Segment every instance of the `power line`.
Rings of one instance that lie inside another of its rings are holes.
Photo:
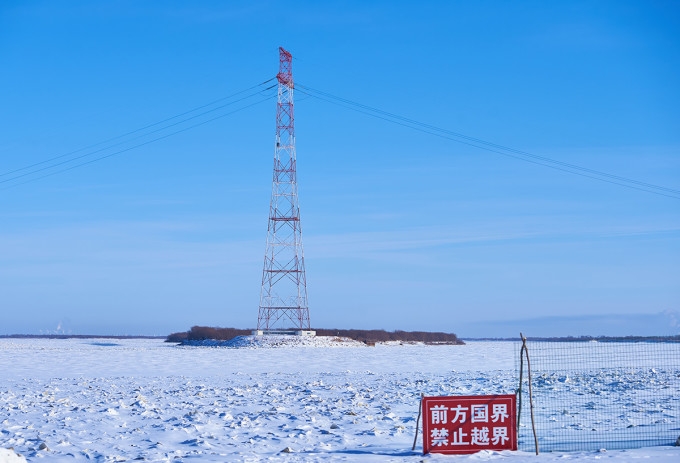
[[[212,112],[219,110],[231,105],[260,94],[262,92],[257,92],[234,101],[221,105],[217,107],[189,117],[184,119],[132,138],[84,154],[59,162],[18,175],[4,180],[0,180],[0,183],[5,183],[43,171],[47,170],[93,155],[130,142],[159,132],[205,115]],[[138,133],[141,129],[128,133]],[[44,161],[36,164],[43,164],[49,161]],[[147,127],[158,125],[157,123]],[[64,155],[57,157],[61,159]],[[174,119],[174,117],[166,120]],[[25,168],[18,170],[25,170]]]
[[[680,196],[676,196],[664,193],[606,179],[566,169],[555,165],[551,165],[539,162],[535,160],[525,158],[488,147],[482,147],[475,144],[457,139],[444,134],[431,131],[387,118],[376,114],[349,106],[344,105],[338,102],[304,92],[304,90],[297,90],[312,97],[353,110],[357,112],[421,132],[470,146],[527,162],[538,165],[596,180],[637,190],[677,199],[680,199]]]
[[[259,87],[274,79],[269,80],[257,85],[225,97],[146,126],[72,152],[52,158],[1,174],[0,176],[4,176],[30,169],[30,171],[1,180],[0,183],[7,183],[77,161],[111,149],[177,126],[253,97],[260,95],[276,86],[274,85],[251,93],[243,97],[187,117],[173,123],[164,125],[154,130],[146,132],[131,138],[128,136],[165,123],[183,116],[211,106],[215,104]],[[94,162],[112,156],[107,155],[99,157],[92,161],[81,163],[71,167],[30,180],[31,181]],[[193,128],[249,107],[254,105],[248,105],[238,110],[230,112],[189,127]],[[72,155],[94,147],[100,146],[119,139],[123,140],[77,156]],[[145,142],[126,149],[116,151],[113,155],[150,143]],[[182,129],[165,136],[156,138],[151,141],[156,141],[187,130]],[[265,101],[273,97],[272,94],[261,101]],[[48,166],[34,168],[51,162]],[[13,186],[24,184],[29,182],[21,182]],[[68,156],[72,157],[59,161]]]
[[[620,186],[676,199],[680,199],[680,190],[653,184],[600,171],[534,154],[449,130],[350,100],[297,83],[296,88],[305,95],[392,123],[452,141],[564,172]],[[0,180],[0,184],[7,183],[66,165],[169,129],[264,93],[277,85],[261,88],[276,78],[271,78],[259,84],[137,129],[76,150],[0,174],[3,177],[29,170],[24,173]],[[22,182],[16,183],[1,190],[21,185],[92,163],[148,144],[191,129],[250,107],[270,99],[274,95],[238,109],[144,142]],[[238,99],[201,111],[214,105],[231,99],[245,93],[249,94]],[[193,113],[200,112],[171,123],[166,123]],[[146,130],[158,126],[162,126],[151,131]],[[130,139],[129,135],[140,134]],[[117,140],[122,140],[113,144],[109,143]],[[90,149],[105,145],[95,150]],[[72,155],[87,151],[77,156]]]
[[[241,111],[270,100],[275,96],[271,95],[260,100],[230,112],[219,115],[192,125],[138,144],[92,159],[56,171],[50,172],[44,175],[26,180],[0,189],[0,191],[5,190],[29,183],[54,175],[105,159],[131,150],[169,137],[186,131]]]
[[[309,96],[334,104],[383,120],[429,134],[513,158],[561,171],[624,187],[668,197],[680,199],[680,190],[675,189],[640,181],[588,168],[541,156],[473,137],[425,123],[337,96],[297,83],[296,86],[299,91]]]
[[[26,166],[11,171],[0,173],[0,177],[8,175],[56,160],[92,148],[96,147],[109,142],[114,141],[139,132],[177,118],[205,108],[234,97],[264,85],[274,80],[275,77],[267,80],[261,83],[240,91],[194,108],[159,121],[134,130],[82,148],[60,155]]]

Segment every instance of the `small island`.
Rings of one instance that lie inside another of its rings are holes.
[[[388,342],[415,343],[421,343],[429,345],[461,345],[466,344],[453,333],[416,331],[406,331],[398,330],[394,331],[378,330],[342,329],[322,329],[316,328],[316,335],[322,337],[330,337],[345,338],[371,345]],[[224,328],[216,327],[193,326],[189,331],[173,333],[166,338],[166,342],[173,342],[178,343],[209,340],[224,341],[231,340],[239,336],[248,336],[252,334],[253,329]]]

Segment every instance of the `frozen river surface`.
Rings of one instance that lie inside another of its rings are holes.
[[[515,345],[507,342],[472,342],[462,346],[297,347],[246,349],[180,347],[157,340],[32,340],[1,339],[0,344],[0,448],[12,447],[31,461],[227,461],[320,462],[365,461],[369,462],[472,461],[550,462],[555,461],[680,462],[680,447],[656,447],[619,451],[532,454],[524,452],[486,452],[464,457],[422,456],[420,437],[416,451],[411,451],[420,395],[513,394],[516,388]]]

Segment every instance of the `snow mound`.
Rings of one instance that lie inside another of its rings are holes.
[[[306,336],[286,335],[270,335],[254,336],[239,336],[227,341],[214,340],[184,341],[181,345],[188,346],[213,347],[244,348],[268,348],[291,347],[364,347],[367,345],[362,342],[343,337],[329,336],[316,336],[310,337]]]
[[[22,456],[18,454],[12,449],[0,448],[0,463],[26,463],[27,460]]]

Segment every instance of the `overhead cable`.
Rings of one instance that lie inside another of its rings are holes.
[[[0,173],[0,177],[8,175],[59,159],[96,147],[109,142],[114,141],[156,126],[177,118],[211,106],[218,103],[229,99],[264,85],[275,79],[275,77],[256,85],[194,108],[159,121],[114,137],[104,140],[64,154],[60,155],[4,173]]]
[[[380,119],[419,131],[495,153],[550,168],[604,182],[677,199],[680,199],[680,190],[657,185],[588,168],[538,155],[466,135],[412,119],[337,96],[297,83],[296,88],[301,92],[311,97],[334,104]]]
[[[274,79],[269,80],[257,85],[165,119],[160,121],[126,133],[68,153],[50,158],[24,167],[0,174],[0,177],[12,175],[8,178],[0,179],[0,184],[13,182],[18,179],[32,176],[41,172],[48,171],[110,150],[150,136],[215,112],[243,101],[254,97],[261,96],[277,85],[271,86],[261,89],[263,85]],[[31,178],[29,182],[109,157],[157,141],[237,112],[273,98],[274,95],[269,95],[255,103],[241,107],[235,111],[228,112],[190,126],[133,146],[84,162],[35,178]],[[233,98],[249,91],[250,93],[234,101]],[[228,99],[232,100],[215,107],[209,108]],[[22,182],[11,185],[17,186],[28,182]],[[173,120],[192,114],[177,121]],[[150,131],[146,129],[158,127]],[[114,144],[109,142],[120,140]],[[138,134],[133,137],[129,135]],[[196,111],[201,111],[195,115]],[[100,148],[92,150],[96,147]]]

